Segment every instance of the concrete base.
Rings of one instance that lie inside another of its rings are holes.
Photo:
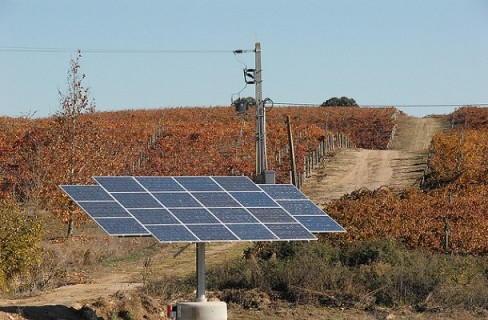
[[[215,301],[209,302],[182,302],[177,304],[177,320],[227,320],[227,306],[225,302]]]

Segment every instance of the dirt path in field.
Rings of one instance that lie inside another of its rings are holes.
[[[144,261],[121,261],[105,267],[88,275],[89,279],[88,283],[65,286],[44,292],[38,295],[21,299],[0,299],[0,320],[15,320],[32,319],[49,320],[54,319],[75,320],[84,319],[79,310],[87,303],[92,303],[100,297],[107,297],[142,287],[142,281],[144,270]],[[190,245],[185,249],[185,245],[163,246],[160,251],[146,257],[150,261],[146,271],[154,275],[184,276],[195,273],[195,245]],[[231,257],[241,255],[244,249],[249,244],[231,243],[213,243],[206,245],[206,255],[207,265],[219,263]],[[20,311],[25,317],[17,316]]]
[[[389,149],[385,150],[349,149],[342,150],[334,157],[329,159],[317,169],[313,171],[312,176],[307,179],[301,190],[316,203],[322,204],[362,188],[367,188],[371,190],[386,186],[398,191],[409,186],[417,186],[426,166],[430,142],[435,133],[441,131],[446,125],[445,120],[440,118],[418,118],[401,115],[399,119],[399,123]]]

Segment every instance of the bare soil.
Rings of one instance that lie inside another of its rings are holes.
[[[402,115],[391,144],[389,150],[346,149],[342,149],[334,156],[328,159],[312,173],[311,177],[307,178],[301,190],[311,199],[318,204],[323,204],[359,189],[364,188],[372,190],[385,186],[395,190],[401,190],[419,184],[427,164],[428,152],[429,145],[435,133],[441,131],[447,124],[443,118],[415,118]]]

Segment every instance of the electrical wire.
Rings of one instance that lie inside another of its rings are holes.
[[[237,62],[243,65],[245,71],[247,68],[247,64],[238,58],[238,54],[241,54],[250,52],[254,52],[254,50],[249,50],[240,49],[232,51]],[[239,91],[238,92],[231,95],[231,103],[235,102],[234,101],[234,96],[237,96],[238,99],[240,99],[240,94],[247,88],[248,84],[249,83],[245,82],[245,86]]]
[[[176,54],[211,53],[234,53],[234,50],[197,50],[199,49],[191,50],[176,50],[156,49],[152,50],[130,49],[83,49],[61,48],[30,47],[0,47],[0,52],[21,52],[30,53],[28,52],[37,53],[53,53],[76,52],[79,50],[83,53],[92,53],[115,54]]]
[[[468,103],[464,104],[380,104],[382,105],[363,104],[359,105],[362,107],[381,108],[387,108],[391,107],[400,108],[417,108],[426,107],[430,108],[435,107],[449,107],[472,106],[488,106],[488,103]],[[305,103],[283,102],[274,102],[274,105],[291,106],[311,106],[309,107],[321,106],[321,104],[309,103]]]
[[[234,101],[234,96],[237,96],[238,99],[240,99],[240,94],[247,88],[248,84],[246,83],[245,82],[245,86],[238,92],[231,95],[231,102],[232,104],[235,100]]]

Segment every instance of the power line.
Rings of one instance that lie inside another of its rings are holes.
[[[449,107],[472,106],[488,106],[488,103],[465,103],[467,104],[461,103],[463,104],[383,104],[379,105],[379,104],[375,105],[369,104],[361,104],[360,107],[383,108],[393,107],[398,108],[419,108],[424,107],[428,108],[437,107]],[[317,106],[321,106],[321,104],[311,103],[305,103],[283,102],[274,102],[274,105],[293,106],[308,106],[312,107]]]
[[[426,107],[430,108],[434,107],[450,107],[471,106],[488,106],[488,103],[463,103],[461,104],[402,104],[382,105],[362,105],[365,107],[388,107],[409,108],[417,108]]]
[[[212,53],[234,53],[234,50],[221,50],[217,49],[209,50],[202,50],[198,49],[184,50],[156,49],[147,50],[143,49],[84,49],[62,48],[29,47],[0,47],[0,52],[13,52],[36,53],[71,53],[76,52],[79,50],[83,53],[92,53],[115,54],[173,54]]]

